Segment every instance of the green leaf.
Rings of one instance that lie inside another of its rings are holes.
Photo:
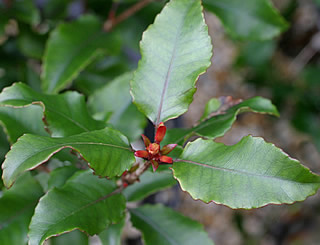
[[[122,219],[119,223],[110,225],[108,228],[99,234],[100,242],[101,240],[102,245],[121,245],[121,236],[123,229],[125,225],[125,219]]]
[[[3,11],[6,16],[11,19],[17,19],[28,24],[30,24],[34,26],[40,23],[40,13],[38,8],[33,0],[21,0],[19,1],[12,1],[9,8],[2,8],[1,4],[0,6],[0,12],[2,12]]]
[[[215,112],[220,108],[221,104],[220,100],[217,98],[213,98],[209,100],[206,105],[205,108],[204,112],[200,119],[201,122],[203,120],[210,116],[213,112]]]
[[[69,178],[79,170],[76,167],[72,166],[65,166],[57,168],[50,172],[50,177],[48,181],[48,189],[52,189],[54,187],[62,187]]]
[[[2,128],[0,128],[0,161],[2,162],[4,160],[5,154],[9,151],[10,147],[10,145],[4,132]],[[0,187],[2,187],[2,182],[1,184],[0,182]],[[0,172],[1,174],[1,169]],[[1,182],[1,179],[0,181]]]
[[[20,32],[17,38],[17,44],[19,49],[22,53],[24,55],[28,57],[40,60],[41,59],[43,55],[46,37],[47,36],[43,36],[39,35],[32,31],[26,28],[23,28]]]
[[[284,19],[272,5],[272,3],[268,0],[244,0],[240,1],[236,0],[203,0],[203,4],[206,9],[207,10],[214,13],[219,17],[227,32],[233,37],[241,39],[264,40],[270,39],[275,37],[288,28],[288,23]]]
[[[166,5],[162,11],[156,18],[154,23],[144,32],[140,47],[142,56],[131,84],[131,92],[135,103],[140,111],[143,112],[156,126],[160,122],[175,118],[187,111],[196,90],[195,83],[199,75],[205,71],[209,66],[212,53],[212,48],[208,30],[203,18],[201,2],[197,0],[172,0]]]
[[[149,205],[145,205],[135,209],[130,209],[132,223],[137,228],[142,231],[146,245],[179,245],[177,244],[190,245],[198,244],[205,245],[213,245],[213,242],[209,238],[202,225],[170,209],[159,204],[153,206]]]
[[[121,134],[120,132],[110,128],[106,128],[101,130],[93,131],[63,138],[52,138],[27,134],[23,136],[12,146],[11,151],[6,155],[6,159],[3,164],[3,177],[4,183],[8,188],[12,185],[16,178],[24,172],[35,168],[49,159],[52,155],[65,148],[71,148],[80,153],[81,156],[88,162],[90,167],[94,170],[97,175],[110,177],[119,176],[134,163],[135,159],[132,150],[126,137]]]
[[[103,122],[95,120],[89,115],[86,105],[84,96],[83,96],[76,92],[69,92],[59,95],[46,95],[36,92],[26,85],[22,83],[16,83],[9,87],[5,88],[0,95],[0,106],[6,106],[15,107],[15,108],[28,106],[34,104],[42,106],[44,113],[44,121],[47,125],[49,130],[54,137],[59,137],[68,136],[81,133],[104,128],[107,125]]]
[[[35,210],[35,213],[31,221],[29,235],[29,245],[37,245],[41,244],[50,237],[77,229],[87,232],[90,235],[98,234],[109,225],[120,220],[124,216],[125,204],[125,199],[122,195],[113,192],[116,188],[115,183],[106,179],[101,179],[93,175],[90,170],[77,172],[62,188],[55,188],[49,191],[40,201]]]
[[[44,125],[42,121],[42,117],[43,113],[41,108],[34,105],[32,105],[26,108],[18,108],[0,107],[0,118],[1,124],[4,128],[5,131],[8,136],[10,143],[14,143],[21,136],[26,133],[31,133],[39,135],[44,135],[42,136],[48,135],[44,129]]]
[[[60,24],[51,34],[48,40],[43,61],[44,64],[42,76],[43,80],[43,91],[50,93],[57,93],[68,85],[79,73],[82,70],[97,57],[107,51],[112,52],[113,46],[112,47],[113,41],[111,35],[102,31],[102,22],[97,17],[89,15],[85,15],[73,22]]]
[[[171,128],[173,129],[167,129],[165,137],[161,144],[163,146],[167,144],[171,144],[175,143],[181,145],[185,142],[191,133],[191,130],[193,129],[175,128]]]
[[[91,95],[88,99],[88,105],[92,112],[95,113],[94,117],[101,120],[105,120],[112,124],[117,129],[124,133],[130,140],[134,140],[142,133],[144,128],[146,125],[146,119],[143,114],[136,109],[135,105],[132,104],[132,99],[129,92],[130,88],[129,82],[132,77],[132,73],[127,73],[108,83],[103,87]]]
[[[2,210],[0,213],[0,244],[6,245],[21,244],[27,244],[27,237],[28,227],[38,199],[42,196],[42,189],[38,182],[27,173],[18,179],[16,185],[12,189],[5,191],[0,199],[0,209]]]
[[[64,234],[61,235],[57,237],[52,237],[50,240],[50,245],[65,245],[69,244],[82,245],[89,245],[89,239],[87,235],[77,230],[74,230],[74,231]]]
[[[252,112],[264,114],[268,114],[272,115],[279,116],[279,114],[275,106],[271,102],[270,100],[260,97],[253,97],[227,109],[226,112],[222,111],[208,119],[203,121],[198,125],[190,129],[172,130],[168,130],[168,140],[172,143],[183,144],[184,142],[189,136],[194,134],[197,135],[212,139],[223,136],[232,126],[236,119],[238,114],[245,112]]]
[[[201,123],[197,126],[192,129],[191,132],[196,134],[202,136],[212,139],[222,136],[230,129],[232,125],[235,121],[238,114],[245,112],[252,112],[264,114],[268,114],[272,115],[279,116],[279,114],[275,106],[271,102],[270,100],[260,97],[254,97],[244,101],[230,108],[223,114],[215,116]]]
[[[320,185],[320,177],[310,172],[310,170],[300,164],[297,160],[293,159],[272,144],[266,142],[261,138],[246,136],[237,145],[229,146],[209,140],[198,139],[192,143],[188,143],[184,151],[180,157],[182,160],[173,163],[174,176],[178,179],[182,189],[190,193],[194,199],[200,199],[206,202],[212,201],[217,203],[226,205],[232,208],[243,208],[247,209],[260,207],[269,204],[292,203],[296,201],[302,201],[308,196],[315,194]]]
[[[134,184],[129,186],[125,189],[124,189],[123,193],[127,200],[128,201],[136,201],[141,200],[146,197],[160,190],[167,188],[176,184],[177,183],[175,179],[173,177],[171,172],[165,171],[163,172],[154,172],[156,173],[149,172],[145,172],[140,178],[140,182]]]

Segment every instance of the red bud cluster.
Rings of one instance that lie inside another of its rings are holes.
[[[171,144],[165,145],[161,150],[160,147],[160,143],[163,139],[166,133],[166,128],[163,122],[162,122],[158,125],[155,136],[154,143],[151,143],[151,142],[147,136],[143,135],[142,136],[146,150],[140,150],[135,152],[135,156],[138,157],[143,158],[150,161],[152,165],[154,171],[156,171],[160,163],[167,163],[172,164],[173,161],[171,157],[165,156],[168,154],[178,145],[176,144]]]

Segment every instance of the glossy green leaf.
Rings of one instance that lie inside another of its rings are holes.
[[[177,178],[183,190],[189,192],[194,199],[200,199],[207,203],[211,201],[226,205],[232,208],[243,208],[247,209],[260,207],[269,204],[291,203],[304,200],[308,196],[315,194],[320,185],[320,177],[310,172],[310,170],[301,165],[297,160],[293,159],[272,144],[266,142],[261,138],[246,136],[237,145],[229,146],[209,140],[198,139],[192,143],[188,143],[184,151],[180,157],[182,160],[174,163],[173,167],[175,179]]]
[[[44,113],[44,121],[47,125],[49,130],[54,137],[59,137],[68,136],[81,133],[104,128],[106,124],[100,121],[94,120],[89,114],[86,105],[84,96],[81,95],[76,92],[69,92],[59,95],[46,95],[36,92],[26,85],[22,83],[16,83],[9,87],[5,88],[0,95],[0,106],[23,107],[34,104],[42,106]]]
[[[91,95],[88,99],[88,105],[91,111],[95,113],[94,117],[101,120],[105,120],[112,124],[117,129],[124,133],[131,141],[135,140],[143,131],[146,125],[146,119],[142,113],[138,111],[136,107],[132,103],[132,99],[129,92],[130,88],[129,82],[132,77],[132,73],[127,73],[108,83],[103,87]]]
[[[120,132],[110,128],[106,128],[101,130],[93,131],[63,138],[52,138],[27,134],[23,136],[12,146],[11,151],[6,155],[6,159],[3,164],[3,177],[4,183],[8,188],[12,185],[16,178],[24,172],[35,168],[49,159],[52,155],[65,148],[71,148],[80,153],[81,156],[88,162],[90,167],[94,170],[97,175],[110,177],[119,176],[127,169],[131,167],[135,160],[134,155],[129,145],[127,138],[120,133]]]
[[[47,239],[55,235],[78,229],[86,232],[90,235],[98,234],[112,223],[120,221],[124,215],[125,205],[125,198],[120,194],[112,193],[116,188],[115,183],[104,178],[102,179],[94,176],[90,170],[77,172],[62,188],[55,188],[49,191],[45,196],[41,198],[39,203],[36,208],[30,224],[29,239],[29,245],[37,245],[42,244]]]
[[[236,119],[238,114],[246,112],[252,112],[264,114],[268,114],[276,116],[280,116],[275,106],[271,102],[270,100],[260,97],[253,97],[227,109],[224,113],[224,111],[208,119],[203,121],[198,125],[190,129],[172,130],[172,132],[168,131],[168,140],[170,140],[170,143],[174,143],[183,144],[186,139],[192,135],[199,135],[207,138],[212,139],[223,136],[232,126]]]
[[[5,131],[8,136],[10,143],[14,143],[21,136],[26,133],[31,133],[44,136],[49,134],[44,130],[44,125],[42,121],[43,112],[41,108],[32,104],[31,106],[24,108],[18,108],[0,107],[0,123],[4,128]]]
[[[284,19],[272,5],[271,1],[267,0],[244,0],[240,1],[236,0],[203,0],[203,4],[206,9],[207,10],[217,15],[221,20],[228,33],[233,37],[242,39],[263,40],[270,39],[280,34],[280,33],[288,28],[288,23]]]
[[[89,15],[85,15],[73,22],[60,24],[51,34],[48,40],[43,61],[44,64],[42,76],[43,80],[43,91],[50,93],[56,93],[67,86],[79,73],[82,70],[98,56],[113,49],[111,35],[102,31],[102,22],[94,16]]]
[[[135,227],[142,231],[144,240],[146,245],[179,245],[177,244],[190,245],[198,244],[205,245],[213,245],[213,242],[209,238],[202,225],[170,209],[158,204],[153,206],[149,205],[145,205],[135,209],[130,209],[131,216],[131,220],[134,226]]]
[[[120,223],[110,225],[107,229],[100,233],[99,236],[102,245],[121,245],[121,236],[123,229],[125,225],[125,219],[124,219],[119,222]]]
[[[166,5],[162,11],[156,18],[154,23],[145,31],[140,45],[142,57],[140,61],[131,84],[131,92],[135,103],[140,111],[141,111],[155,124],[177,117],[187,111],[189,105],[192,101],[196,89],[195,83],[199,75],[205,71],[209,66],[212,53],[212,48],[208,30],[203,18],[201,3],[199,0],[172,0]]]
[[[138,182],[134,184],[127,187],[123,192],[124,195],[127,199],[127,201],[136,201],[141,200],[146,197],[160,190],[167,188],[176,184],[176,180],[172,177],[172,172],[165,171],[163,172],[154,172],[156,173],[149,172],[145,172],[140,178],[140,182]]]
[[[18,179],[16,185],[12,189],[5,191],[0,199],[0,244],[7,245],[26,244],[28,239],[27,238],[28,228],[33,212],[38,200],[42,194],[42,189],[38,182],[27,173]]]

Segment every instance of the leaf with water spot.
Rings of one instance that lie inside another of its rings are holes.
[[[154,124],[177,117],[187,111],[196,90],[195,83],[199,75],[205,71],[209,66],[212,53],[212,47],[207,27],[203,18],[201,2],[197,0],[172,0],[166,5],[162,11],[156,18],[154,23],[145,31],[140,45],[142,57],[140,61],[131,84],[131,91],[133,99],[139,110],[143,112]]]

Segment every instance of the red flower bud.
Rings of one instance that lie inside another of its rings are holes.
[[[159,153],[160,149],[160,148],[159,144],[155,143],[153,143],[149,145],[147,149],[148,150],[150,154],[155,155]]]
[[[142,136],[146,149],[150,144],[151,143],[148,137],[142,134],[141,136]]]
[[[125,189],[128,185],[128,183],[127,182],[123,182],[123,184],[122,184]]]
[[[147,151],[141,150],[137,151],[133,154],[137,157],[144,158],[148,158],[148,154],[149,155]]]
[[[172,158],[167,156],[161,156],[160,159],[161,162],[172,164],[173,162]]]
[[[155,142],[160,143],[163,139],[166,133],[166,127],[163,122],[161,122],[158,127],[156,133],[155,138]]]
[[[170,144],[163,146],[163,147],[160,152],[162,153],[160,154],[166,155],[172,151],[177,145],[178,144]]]
[[[157,161],[153,160],[151,160],[152,167],[154,172],[156,171],[159,165],[159,163]]]

